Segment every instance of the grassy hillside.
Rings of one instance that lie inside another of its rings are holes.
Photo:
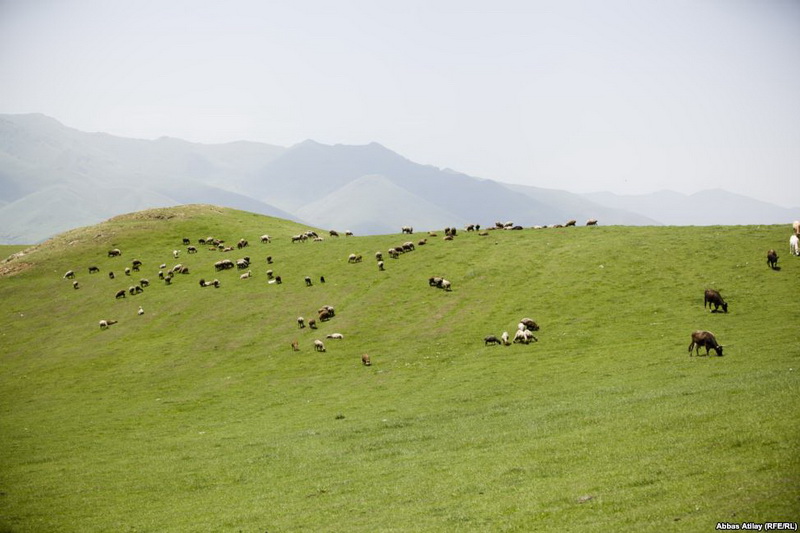
[[[223,208],[189,206],[142,212],[64,234],[3,265],[0,281],[0,531],[600,531],[713,530],[718,521],[797,521],[800,515],[799,346],[797,339],[800,261],[785,250],[790,227],[588,227],[461,234],[450,243],[438,237],[393,261],[386,249],[426,235],[323,238],[323,242],[291,243],[290,236],[306,229],[290,222]],[[540,323],[537,344],[484,347],[483,336],[513,331],[524,316]],[[688,357],[687,347],[694,329],[710,329],[725,346],[725,357]],[[246,249],[223,253],[202,246],[189,256],[180,239],[208,236],[251,243]],[[251,256],[253,278],[240,280],[238,271],[215,272],[215,260]],[[702,307],[705,287],[719,288],[730,305],[730,313],[711,313]],[[313,318],[321,305],[334,305],[336,316],[315,330],[297,328],[296,317]],[[157,277],[160,263],[190,267],[168,287]],[[117,300],[113,294],[144,277],[151,283],[141,294]],[[768,248],[779,249],[781,271],[768,269],[765,254]],[[430,275],[452,280],[451,293],[428,286]],[[122,272],[136,258],[144,264],[130,279]],[[220,288],[199,288],[198,279],[220,279]],[[62,275],[71,268],[77,273],[78,291]],[[267,283],[267,267],[283,278],[281,285]],[[383,250],[386,270],[379,272],[373,254]],[[314,352],[313,339],[325,340],[326,353]],[[106,330],[98,328],[100,318],[120,321]],[[363,263],[347,263],[351,252],[364,255]],[[369,353],[373,366],[361,366],[361,353]],[[109,259],[107,250],[117,247],[123,256]],[[331,332],[342,332],[344,340],[324,339]],[[273,236],[270,245],[258,242],[264,232]]]

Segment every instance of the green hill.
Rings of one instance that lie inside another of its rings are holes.
[[[143,211],[63,234],[0,264],[0,531],[609,531],[713,530],[718,522],[797,521],[800,511],[800,397],[798,328],[800,260],[784,251],[790,227],[587,227],[478,233],[461,231],[452,242],[425,234],[335,238],[317,229],[324,240],[293,243],[290,236],[311,229],[283,220],[208,205]],[[483,336],[514,331],[523,316],[539,322],[538,343],[485,347]],[[725,357],[687,355],[692,330],[710,329],[725,346]],[[703,307],[703,289],[719,288],[729,304],[729,313],[711,313]],[[251,256],[252,278],[240,279],[241,270],[215,271],[215,261]],[[335,306],[335,316],[314,329],[297,327],[296,317],[314,318],[322,305]],[[387,248],[428,237],[428,243],[393,260]],[[157,277],[160,265],[189,267],[168,286]],[[115,293],[143,279],[151,282],[142,293],[115,300]],[[213,251],[196,243],[207,236],[223,239],[234,251]],[[431,275],[452,281],[450,292],[428,286]],[[768,248],[779,250],[779,272],[766,267]],[[143,262],[140,272],[123,273],[135,258]],[[376,268],[375,251],[384,253],[385,272]],[[200,279],[221,281],[220,288],[198,286]],[[282,278],[282,284],[268,283],[267,268]],[[313,351],[313,339],[324,340],[326,352]],[[80,289],[62,276],[74,269]],[[361,263],[348,263],[349,254],[364,255]],[[188,255],[183,237],[199,249]],[[101,331],[100,319],[119,321]],[[366,352],[373,366],[360,364]],[[344,340],[325,338],[336,331]]]

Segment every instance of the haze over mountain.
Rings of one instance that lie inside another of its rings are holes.
[[[41,114],[23,115],[0,115],[0,242],[14,244],[34,243],[67,229],[96,223],[116,215],[148,208],[193,203],[211,203],[302,222],[319,227],[369,234],[398,232],[402,224],[428,230],[471,223],[490,225],[497,221],[512,221],[523,226],[559,224],[571,219],[598,218],[602,224],[650,225],[665,224],[740,224],[781,223],[797,218],[794,211],[718,190],[689,196],[666,192],[630,198],[606,193],[580,195],[557,190],[505,184],[416,163],[376,143],[358,146],[320,144],[309,140],[288,148],[245,141],[214,145],[192,143],[176,139],[141,140],[77,131]]]

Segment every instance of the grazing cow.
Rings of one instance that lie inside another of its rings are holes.
[[[699,330],[693,332],[691,336],[691,342],[688,348],[689,354],[691,357],[693,349],[695,349],[695,355],[699,355],[699,350],[702,346],[706,348],[706,356],[712,348],[718,356],[723,356],[723,346],[719,345],[713,334],[708,331]]]
[[[712,304],[715,308],[710,312],[718,312],[718,308],[721,306],[723,310],[726,314],[728,311],[728,305],[723,299],[719,292],[715,290],[710,289],[706,289],[704,295],[704,309],[707,304],[710,310]]]
[[[800,238],[797,234],[793,234],[790,238],[789,245],[790,243],[790,254],[796,256],[800,256]]]
[[[361,357],[362,364],[365,366],[371,366],[371,362],[370,357],[368,354],[364,353]]]
[[[489,335],[485,337],[484,336],[484,341],[485,345],[490,345],[488,344],[497,345],[502,344],[501,340],[499,339],[494,335]]]
[[[773,269],[777,269],[777,265],[778,257],[777,252],[773,249],[772,249],[767,252],[767,263],[769,267]]]

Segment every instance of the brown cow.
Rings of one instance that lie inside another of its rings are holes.
[[[688,347],[689,355],[692,356],[692,350],[695,349],[697,355],[699,356],[699,350],[702,346],[706,348],[706,356],[712,348],[718,356],[723,356],[723,346],[719,345],[715,337],[710,331],[699,330],[693,332],[691,337],[692,341]]]
[[[706,289],[704,295],[704,309],[707,304],[710,310],[712,304],[715,308],[711,312],[718,312],[718,308],[721,306],[723,310],[726,314],[728,311],[728,305],[723,299],[718,291],[710,289]]]

